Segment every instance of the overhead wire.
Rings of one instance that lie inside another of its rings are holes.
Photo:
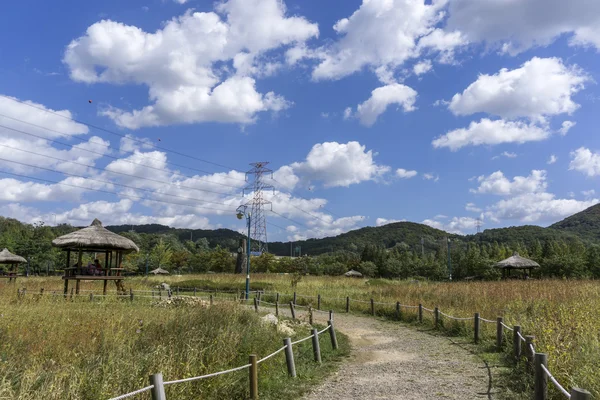
[[[164,172],[164,169],[136,162],[126,159],[113,156],[105,153],[92,150],[82,147],[62,142],[42,136],[10,127],[0,124],[0,128],[7,129],[22,134],[34,137],[54,143],[95,154],[105,157],[135,165],[139,165],[148,168],[159,171]],[[169,172],[173,175],[193,179],[199,179],[217,185],[230,187],[238,189],[242,189],[244,187],[235,186],[208,180],[201,177],[196,177],[184,174],[173,172]],[[89,141],[87,142],[79,138],[76,138],[82,142],[98,144],[108,148],[116,149],[109,145],[105,145],[104,142]],[[182,166],[165,161],[164,163],[191,169],[208,174],[214,174],[208,171]],[[26,123],[42,129],[47,129],[53,132],[58,132],[41,126],[18,120],[17,121]],[[227,178],[245,182],[245,180],[224,176]],[[159,160],[151,157],[146,157],[150,159]],[[0,114],[0,117],[5,117],[4,115]],[[126,152],[132,154],[136,154],[133,152]],[[14,118],[8,117],[6,117],[12,119]]]
[[[12,176],[20,177],[39,181],[49,183],[71,187],[78,189],[83,189],[103,193],[115,195],[121,197],[137,200],[141,200],[145,201],[161,203],[173,205],[195,209],[205,209],[217,211],[228,212],[233,209],[219,209],[210,207],[196,206],[185,204],[170,202],[168,201],[151,199],[140,196],[119,193],[106,190],[86,187],[80,186],[52,180],[41,178],[34,177],[23,174],[21,174],[0,170],[0,173]]]
[[[245,198],[244,196],[210,190],[175,184],[171,182],[154,179],[126,173],[103,168],[96,167],[92,165],[77,162],[39,153],[4,144],[0,144],[1,147],[8,148],[26,153],[48,158],[61,162],[70,163],[88,168],[110,173],[153,182],[175,186],[181,188],[222,195],[240,198]]]
[[[243,172],[235,168],[187,154],[151,143],[146,142],[137,138],[121,134],[105,128],[94,125],[90,123],[67,116],[52,110],[46,109],[12,97],[6,95],[0,94],[0,96],[7,99],[47,113],[49,113],[74,122],[85,125],[91,128],[99,130],[113,135],[140,143],[144,145],[148,145],[154,148],[175,154],[184,157],[209,164],[219,167],[244,173]]]

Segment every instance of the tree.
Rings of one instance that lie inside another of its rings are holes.
[[[164,267],[168,267],[171,261],[173,253],[171,247],[160,238],[157,243],[151,251],[150,256],[153,265],[154,265],[158,268]]]
[[[172,253],[171,260],[172,265],[178,270],[179,270],[187,264],[190,257],[190,252],[186,250],[177,250]]]
[[[369,261],[362,261],[356,268],[357,271],[361,273],[366,277],[374,277],[377,273],[377,267],[373,262]]]

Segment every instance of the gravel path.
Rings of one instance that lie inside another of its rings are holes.
[[[335,328],[349,336],[353,350],[351,359],[342,365],[337,373],[306,396],[306,400],[341,399],[361,399],[365,400],[386,399],[480,399],[491,398],[488,394],[488,372],[484,363],[466,350],[454,344],[446,338],[432,335],[392,322],[383,321],[375,318],[343,314],[335,314]],[[327,314],[317,314],[318,320],[327,319]]]

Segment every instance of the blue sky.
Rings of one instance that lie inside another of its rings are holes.
[[[600,138],[597,131],[600,96],[600,5],[584,0],[571,0],[567,9],[560,0],[399,0],[329,1],[230,0],[219,2],[193,0],[63,1],[60,8],[45,2],[29,0],[4,5],[0,27],[0,102],[0,214],[29,222],[87,224],[97,217],[107,224],[159,223],[178,227],[243,229],[233,215],[237,206],[251,199],[241,197],[244,175],[251,162],[268,161],[275,172],[274,191],[265,194],[275,213],[268,212],[269,240],[293,240],[338,234],[355,228],[401,220],[420,222],[453,232],[474,233],[478,217],[485,228],[527,224],[547,225],[599,202]]]

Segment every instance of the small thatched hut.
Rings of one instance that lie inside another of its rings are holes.
[[[359,272],[354,270],[350,270],[344,274],[344,276],[349,277],[356,277],[358,278],[363,277],[362,273]]]
[[[16,281],[17,277],[17,269],[19,263],[26,263],[27,261],[26,259],[20,256],[11,253],[8,249],[4,248],[0,253],[0,264],[5,264],[10,266],[8,271],[4,274],[0,276],[0,278],[8,278],[9,282]]]
[[[538,263],[532,260],[522,257],[516,252],[512,256],[493,265],[495,268],[499,268],[502,270],[502,274],[503,278],[507,278],[511,277],[512,271],[515,270],[521,270],[523,273],[523,277],[525,278],[531,275],[532,269],[541,267]]]
[[[52,241],[52,246],[61,248],[67,252],[67,264],[63,278],[65,280],[64,293],[67,294],[69,280],[76,280],[76,293],[79,293],[80,285],[80,280],[104,280],[104,294],[106,294],[107,280],[114,280],[119,291],[125,291],[122,282],[123,278],[121,266],[123,255],[132,252],[138,252],[139,248],[133,241],[104,228],[98,219],[95,219],[89,227],[58,237]],[[98,265],[90,270],[82,266],[82,252],[104,253],[104,266]],[[76,252],[78,256],[78,262],[71,268],[71,252]]]

